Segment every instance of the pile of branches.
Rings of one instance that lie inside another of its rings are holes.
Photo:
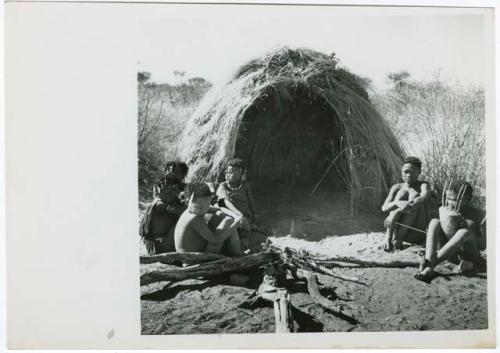
[[[268,241],[263,247],[263,251],[253,254],[240,257],[232,258],[217,254],[205,253],[167,253],[153,256],[141,257],[141,264],[149,264],[157,262],[168,264],[191,264],[190,266],[150,272],[142,275],[140,280],[141,286],[163,281],[175,282],[190,279],[208,278],[223,274],[240,272],[255,268],[264,268],[263,280],[257,291],[250,296],[240,307],[252,308],[262,301],[273,303],[275,312],[276,332],[294,332],[290,294],[286,287],[288,274],[296,280],[304,280],[307,284],[308,291],[315,303],[335,315],[352,323],[357,323],[349,309],[324,297],[320,292],[317,275],[322,275],[367,286],[370,284],[358,278],[346,276],[334,270],[334,267],[352,266],[361,267],[394,267],[398,268],[419,266],[417,262],[390,262],[370,261],[349,257],[319,258],[307,252],[273,245]]]

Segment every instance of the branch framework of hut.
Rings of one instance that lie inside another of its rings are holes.
[[[190,166],[192,177],[215,181],[219,179],[228,159],[234,157],[244,158],[249,164],[248,174],[255,185],[299,185],[311,191],[319,181],[330,187],[350,191],[352,208],[356,209],[364,202],[377,208],[389,186],[398,180],[402,153],[399,144],[383,119],[372,105],[359,77],[340,67],[336,58],[312,50],[281,48],[265,56],[251,61],[241,67],[227,85],[209,93],[189,121],[181,139],[181,156]],[[323,178],[328,169],[327,177]]]

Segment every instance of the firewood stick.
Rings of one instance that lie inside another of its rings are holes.
[[[320,292],[318,287],[317,278],[315,274],[309,271],[301,271],[307,282],[308,291],[313,301],[321,307],[326,309],[350,322],[357,322],[357,320],[352,317],[351,313],[345,311],[343,307],[336,304],[322,296]]]
[[[339,262],[342,262],[356,264],[362,267],[375,267],[394,268],[417,267],[420,263],[417,261],[402,261],[396,260],[383,262],[381,261],[366,260],[353,258],[351,257],[338,256],[322,260],[317,260],[317,263],[320,264],[327,265],[331,263],[335,264]]]
[[[319,273],[325,275],[329,276],[346,281],[348,281],[364,285],[366,285],[366,283],[360,281],[358,278],[354,277],[345,276],[323,266],[312,263],[307,262],[298,260],[291,260],[297,268],[302,268],[306,270]]]
[[[281,247],[270,244],[267,248],[281,255],[284,262],[289,262],[293,259],[299,259],[302,261],[306,260],[313,261],[318,264],[324,265],[342,263],[346,263],[355,264],[364,267],[381,267],[394,268],[415,267],[419,265],[419,261],[385,261],[367,260],[343,256],[327,257],[320,255],[313,257],[307,253],[310,256],[299,255],[299,252],[286,247],[281,248]]]
[[[208,277],[216,275],[244,270],[260,266],[274,259],[274,255],[268,252],[263,252],[246,256],[234,258],[229,258],[208,262],[193,266],[162,271],[158,271],[147,273],[141,276],[140,280],[141,286],[162,281],[178,281],[203,277]]]
[[[294,326],[291,309],[291,297],[289,292],[284,288],[279,288],[276,293],[273,305],[274,306],[275,320],[275,326],[276,324],[275,333],[288,333],[293,332]]]
[[[166,264],[171,264],[177,262],[196,263],[200,263],[223,259],[226,259],[227,257],[223,255],[212,253],[188,252],[184,253],[172,252],[149,256],[140,256],[140,264],[150,264],[158,262]]]

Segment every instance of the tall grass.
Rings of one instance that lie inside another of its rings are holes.
[[[381,114],[385,116],[402,145],[407,155],[415,155],[423,160],[423,173],[433,184],[437,193],[441,193],[444,182],[447,178],[452,178],[457,181],[469,181],[474,187],[474,202],[483,208],[485,204],[485,143],[484,92],[481,88],[448,83],[438,75],[427,81],[417,81],[412,79],[407,75],[394,75],[399,80],[393,80],[393,87],[384,93],[376,95],[373,99]]]

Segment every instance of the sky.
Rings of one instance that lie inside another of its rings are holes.
[[[226,6],[224,11],[213,7],[198,12],[183,8],[140,22],[138,70],[151,72],[153,81],[174,83],[181,79],[173,71],[186,71],[185,78],[199,76],[207,79],[216,84],[224,84],[238,67],[247,61],[280,46],[306,47],[329,54],[335,52],[341,63],[354,73],[371,79],[375,88],[385,88],[387,73],[406,69],[415,79],[426,79],[439,72],[445,78],[465,84],[483,85],[485,80],[485,40],[484,23],[485,13],[477,9],[434,9],[430,11],[415,8],[398,11],[394,9],[311,7],[269,8]]]

